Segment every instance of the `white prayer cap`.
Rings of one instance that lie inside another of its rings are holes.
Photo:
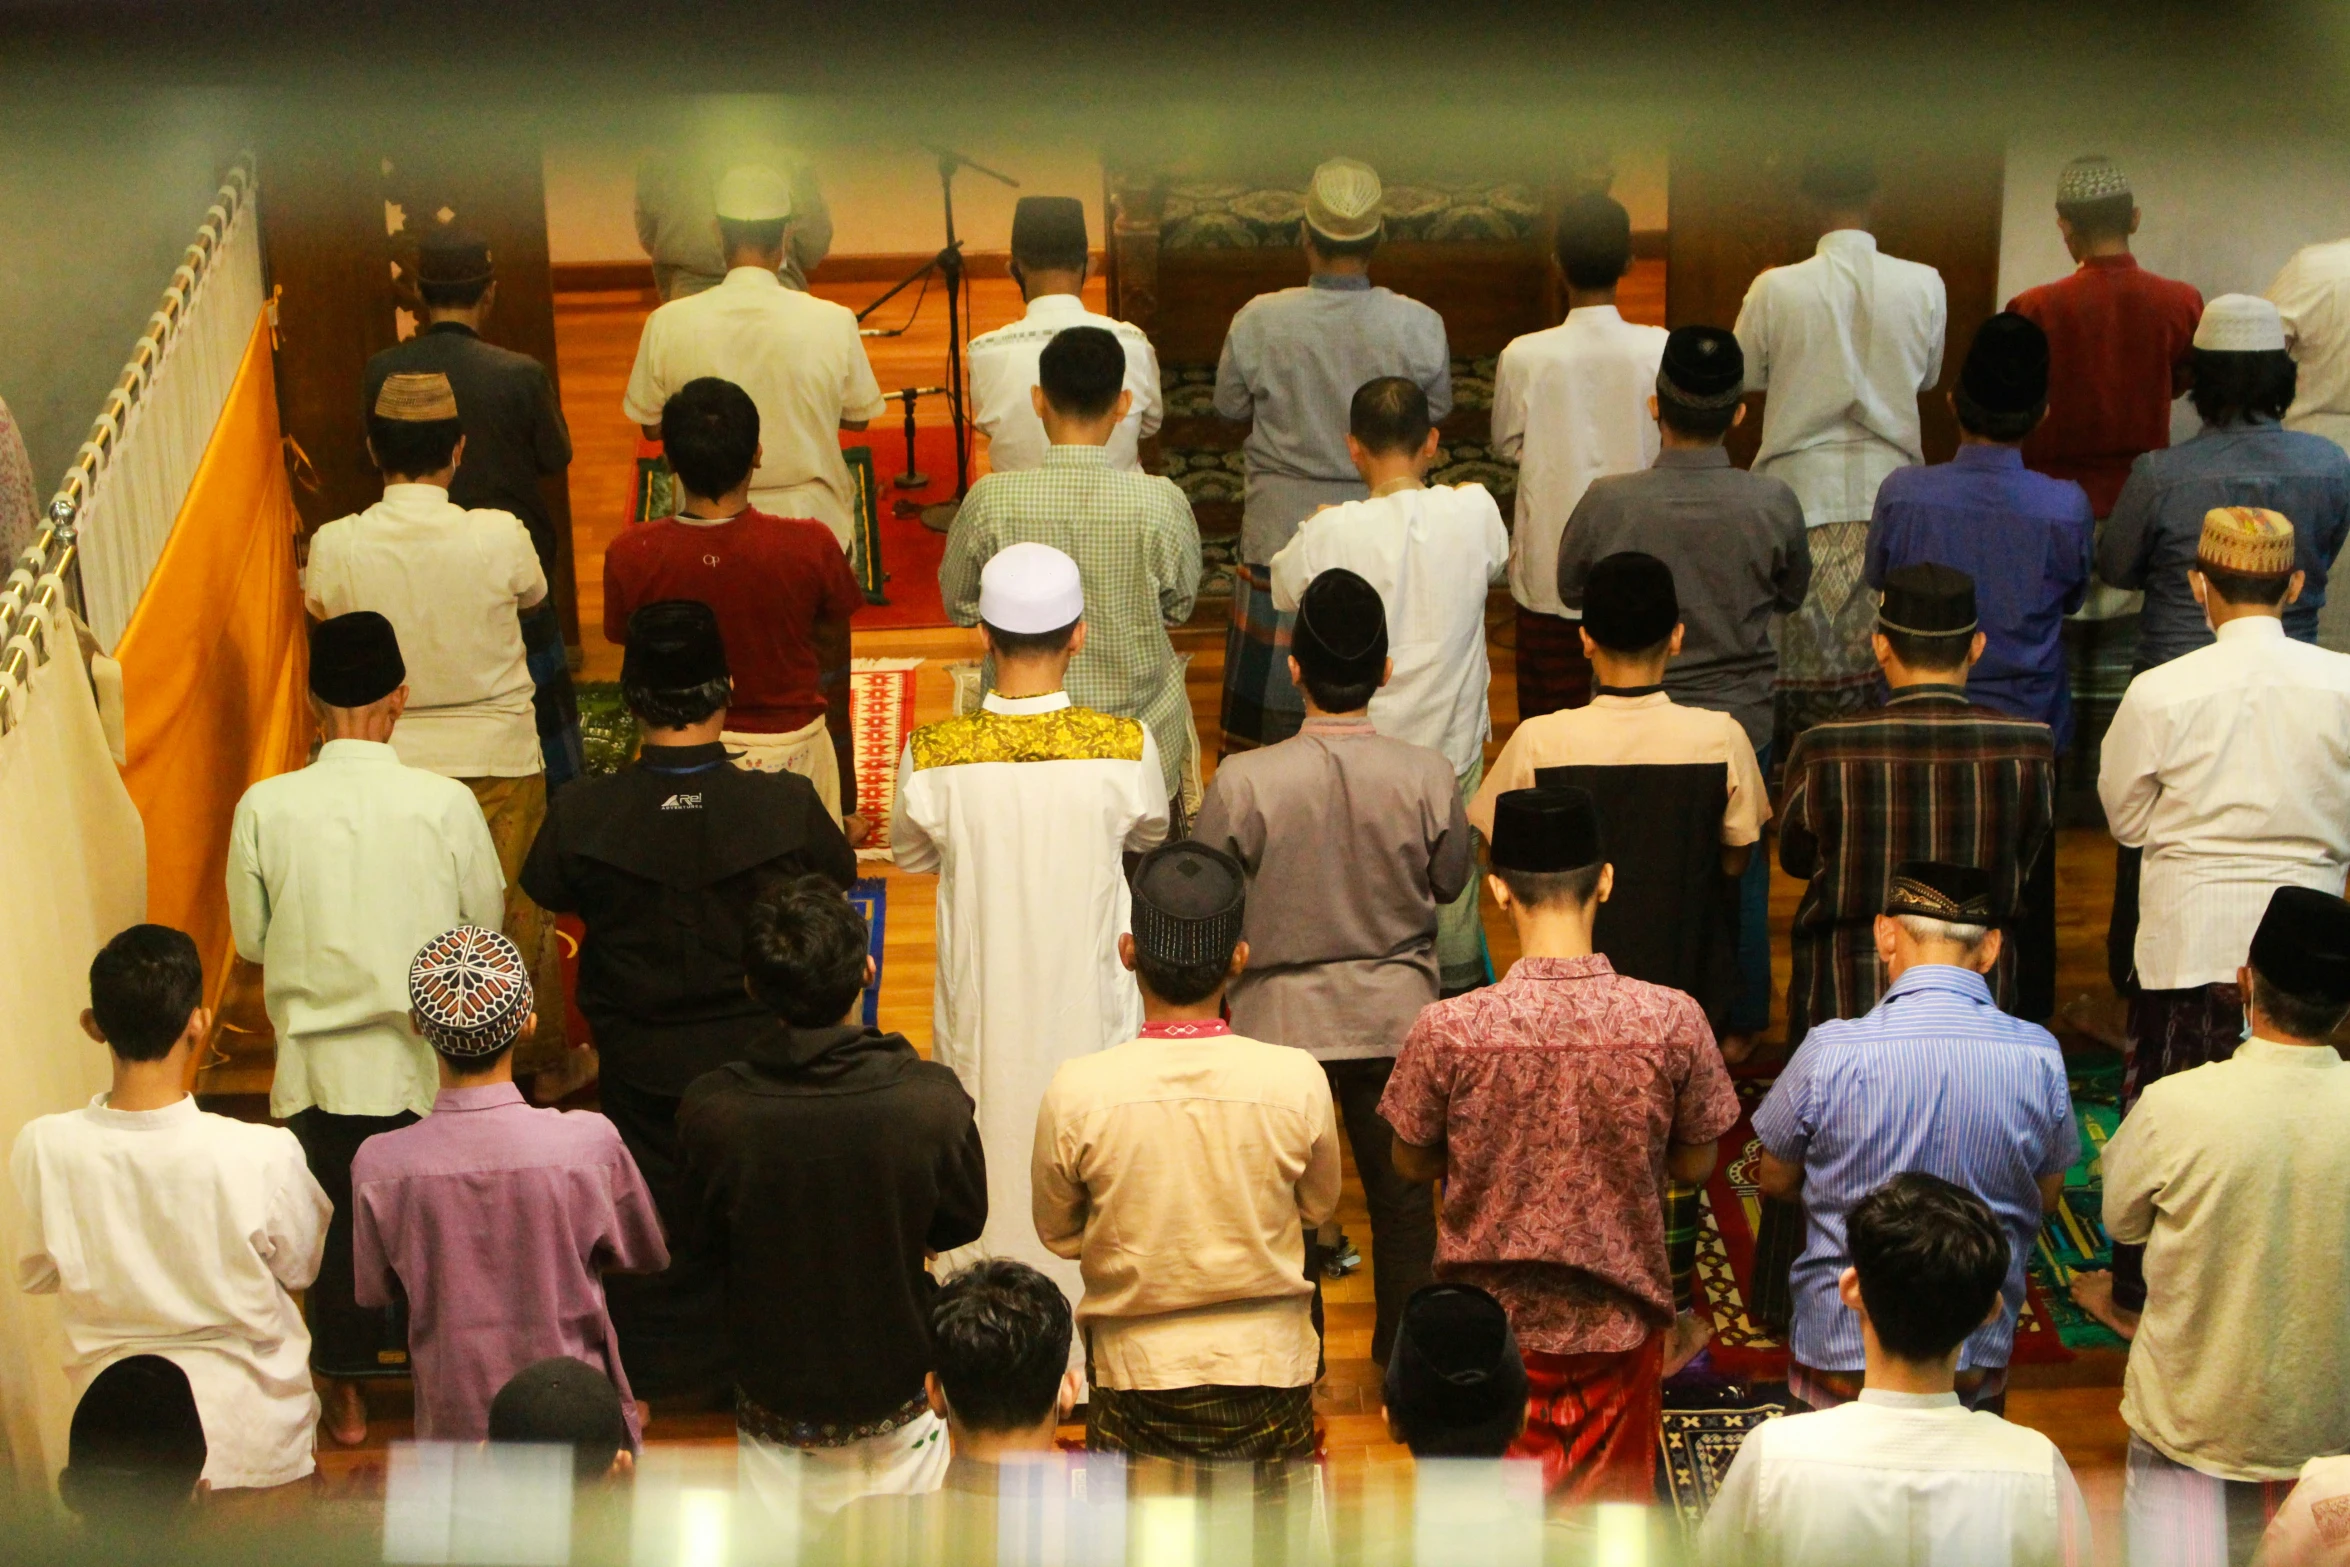
[[[2133,194],[2127,175],[2112,159],[2099,153],[2074,158],[2060,171],[2056,199],[2060,206],[2103,200]]]
[[[1077,622],[1084,614],[1084,597],[1079,567],[1069,555],[1046,544],[1022,541],[992,556],[981,572],[980,619],[989,627],[1020,636],[1058,631]]]
[[[1308,191],[1305,218],[1309,227],[1324,238],[1343,243],[1368,239],[1380,232],[1383,189],[1378,174],[1366,164],[1349,158],[1335,158],[1316,168]]]
[[[2228,352],[2284,351],[2286,346],[2280,313],[2274,304],[2257,296],[2230,292],[2207,301],[2191,344],[2198,350]]]
[[[774,170],[760,166],[740,166],[727,171],[716,188],[716,215],[723,220],[751,223],[785,220],[792,216],[792,202],[788,181]]]

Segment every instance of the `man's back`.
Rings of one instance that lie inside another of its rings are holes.
[[[448,377],[457,400],[465,441],[463,459],[450,484],[450,501],[461,508],[503,510],[521,519],[529,531],[544,571],[553,571],[557,544],[538,476],[563,471],[572,457],[571,441],[546,368],[530,356],[488,343],[460,323],[441,322],[369,358],[362,377],[363,407],[372,408],[384,381],[393,374],[438,372]]]
[[[1087,325],[1111,332],[1124,351],[1127,367],[1124,389],[1132,399],[1129,411],[1116,425],[1106,448],[1109,465],[1121,471],[1140,473],[1139,441],[1158,431],[1162,420],[1160,376],[1155,350],[1143,329],[1088,310],[1078,295],[1052,294],[1029,300],[1023,318],[972,338],[967,349],[973,424],[989,438],[988,460],[991,473],[1021,472],[1044,463],[1049,442],[1030,395],[1039,384],[1039,359],[1044,348],[1060,331]]]
[[[1869,1563],[1881,1567],[2068,1567],[2089,1560],[2089,1527],[2083,1500],[2059,1449],[2042,1433],[1962,1406],[1954,1394],[1924,1395],[1868,1390],[1857,1401],[1829,1410],[1771,1420],[1748,1433],[1709,1512],[1698,1549],[1705,1567],[1754,1567],[1833,1562]]]
[[[2204,302],[2196,288],[2146,270],[2127,254],[2086,257],[2071,275],[2018,293],[2006,308],[2039,324],[2049,339],[2048,414],[2023,443],[2024,461],[2036,471],[2081,484],[2097,517],[2109,515],[2136,456],[2168,446],[2172,402],[2181,380]]]
[[[2295,398],[2284,419],[2287,426],[2350,446],[2350,239],[2305,246],[2287,262],[2265,294],[2278,308],[2298,371]]]

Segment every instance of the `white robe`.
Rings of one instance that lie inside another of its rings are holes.
[[[1084,1290],[1078,1263],[1051,1255],[1037,1235],[1030,1195],[1031,1158],[1043,1095],[1062,1062],[1133,1039],[1142,1025],[1139,991],[1117,956],[1117,937],[1129,930],[1130,900],[1121,855],[1160,843],[1169,825],[1168,799],[1154,742],[1141,724],[1072,707],[1065,693],[1011,700],[989,693],[979,714],[931,725],[910,737],[901,762],[890,834],[899,869],[938,872],[933,1058],[952,1067],[976,1103],[987,1163],[989,1213],[980,1241],[942,1261],[941,1274],[978,1257],[1010,1257],[1035,1266],[1057,1282],[1075,1307]]]

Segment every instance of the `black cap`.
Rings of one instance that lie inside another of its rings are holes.
[[[697,600],[669,599],[645,603],[630,616],[621,677],[624,685],[663,691],[679,691],[730,678],[726,650],[714,610]]]
[[[406,672],[394,626],[382,614],[372,611],[355,611],[313,625],[309,634],[310,690],[326,706],[348,709],[365,708],[388,696],[405,682]]]
[[[1883,912],[1890,916],[1917,916],[1960,924],[1986,924],[1992,921],[1991,882],[1988,872],[1976,866],[1928,860],[1910,860],[1897,863],[1889,882]]]
[[[67,1489],[76,1501],[131,1496],[160,1503],[188,1499],[208,1460],[208,1446],[188,1378],[178,1364],[149,1353],[115,1361],[92,1380],[74,1409],[69,1430]]]
[[[529,1443],[570,1446],[574,1454],[574,1480],[583,1481],[602,1477],[619,1451],[630,1446],[630,1434],[617,1387],[601,1370],[576,1359],[558,1356],[539,1361],[514,1374],[495,1395],[488,1413],[486,1437],[493,1443]]]
[[[1597,644],[1616,653],[1634,653],[1648,650],[1667,640],[1681,617],[1671,568],[1658,557],[1638,551],[1621,551],[1598,560],[1588,572],[1584,592],[1583,625]]]
[[[1227,853],[1202,843],[1186,840],[1156,848],[1141,858],[1132,879],[1132,931],[1138,950],[1158,963],[1184,967],[1229,963],[1241,934],[1245,903],[1246,880],[1243,865]]]
[[[1579,870],[1605,859],[1597,807],[1588,791],[1569,785],[1544,785],[1505,792],[1497,796],[1489,852],[1490,865],[1496,870],[1541,874]]]
[[[1522,1356],[1503,1307],[1490,1293],[1471,1286],[1436,1282],[1416,1290],[1403,1305],[1384,1381],[1386,1407],[1411,1444],[1443,1447],[1446,1435],[1490,1428],[1497,1437],[1516,1428],[1528,1397],[1528,1379]]]
[[[1969,349],[1960,377],[1960,390],[1964,398],[1988,414],[2028,414],[2047,402],[2050,354],[2047,336],[2038,324],[2012,311],[1992,315],[1978,330]]]
[[[2298,886],[2280,886],[2274,891],[2250,944],[2249,964],[2265,982],[2298,998],[2334,1005],[2350,1003],[2350,904],[2335,895]]]
[[[1744,391],[1744,367],[1742,347],[1733,333],[1719,327],[1701,325],[1676,328],[1668,336],[1658,374],[1657,389],[1660,395],[1689,408],[1712,409],[1729,406],[1739,400]]]
[[[1014,256],[1058,256],[1084,253],[1089,249],[1085,204],[1077,198],[1058,196],[1022,196],[1016,203],[1009,244]]]
[[[1301,596],[1291,647],[1306,674],[1339,685],[1378,681],[1387,656],[1388,638],[1383,604],[1376,589],[1364,578],[1345,568],[1330,568],[1314,576]]]
[[[492,252],[487,239],[452,228],[439,228],[421,235],[418,239],[416,277],[424,284],[465,285],[490,281],[494,276]]]
[[[1974,632],[1978,624],[1974,581],[1968,574],[1938,563],[1920,563],[1887,572],[1879,618],[1879,629],[1922,636],[1948,636]]]

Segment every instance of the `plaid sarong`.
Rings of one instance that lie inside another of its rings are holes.
[[[1089,1395],[1088,1451],[1125,1453],[1135,1457],[1201,1461],[1310,1459],[1316,1449],[1312,1387],[1280,1388],[1211,1385],[1159,1390],[1122,1390],[1094,1384]]]
[[[1530,1387],[1526,1429],[1507,1451],[1510,1458],[1535,1458],[1541,1463],[1546,1494],[1554,1505],[1617,1501],[1647,1503],[1654,1501],[1654,1474],[1662,1411],[1661,1375],[1668,1331],[1653,1332],[1640,1348],[1626,1352],[1565,1355],[1526,1351],[1524,1355]]]
[[[1798,735],[1822,721],[1857,711],[1869,705],[1880,677],[1871,642],[1877,619],[1879,595],[1865,584],[1864,569],[1868,521],[1832,522],[1807,530],[1813,572],[1803,604],[1786,619],[1781,641],[1780,671],[1776,684],[1774,745],[1782,757]]]
[[[1441,994],[1449,997],[1492,983],[1494,976],[1481,920],[1482,875],[1474,874],[1460,895],[1439,909],[1437,949]],[[1484,764],[1481,756],[1458,780],[1464,805],[1475,796],[1483,780]]]
[[[2243,1019],[2243,996],[2238,985],[2217,983],[2172,990],[2142,990],[2130,999],[2126,1024],[2130,1047],[2125,1063],[2121,1103],[2125,1116],[2150,1083],[2194,1067],[2232,1058],[2240,1042]]]
[[[1226,645],[1220,757],[1275,744],[1298,733],[1304,721],[1304,699],[1286,670],[1295,618],[1274,608],[1269,567],[1236,563],[1234,592]]]
[[[1700,1225],[1701,1186],[1668,1182],[1664,1199],[1664,1237],[1675,1310],[1682,1314],[1696,1309],[1695,1280]]]
[[[1551,712],[1588,706],[1594,677],[1591,664],[1581,648],[1581,621],[1552,616],[1517,605],[1515,612],[1516,642],[1515,677],[1520,722]]]

